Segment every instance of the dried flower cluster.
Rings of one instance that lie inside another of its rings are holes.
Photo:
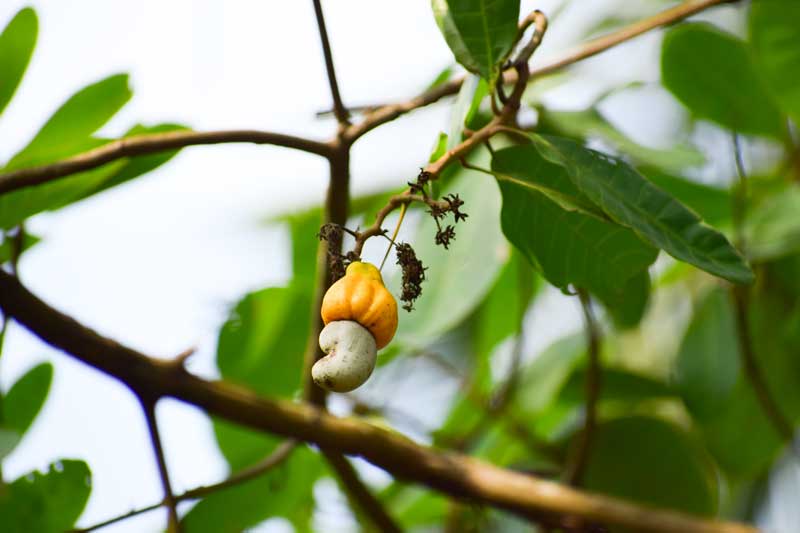
[[[397,257],[397,264],[402,268],[402,290],[401,299],[404,303],[402,307],[407,311],[413,310],[413,302],[420,296],[422,291],[421,284],[425,279],[425,272],[426,268],[418,258],[410,244],[397,242],[395,245]]]
[[[446,250],[449,247],[450,243],[455,237],[455,229],[453,225],[442,225],[441,223],[448,213],[452,213],[454,218],[454,222],[457,223],[466,219],[468,215],[460,210],[464,203],[457,194],[452,194],[445,196],[442,200],[438,202],[430,198],[426,190],[426,185],[431,181],[431,173],[421,169],[415,182],[408,182],[411,194],[418,194],[422,195],[429,207],[428,213],[432,216],[437,225],[437,232],[435,238],[435,244],[444,246]]]
[[[338,250],[342,241],[345,228],[335,223],[326,223],[321,227],[317,237],[321,240],[326,240],[329,244],[327,251],[331,277],[330,282],[333,283],[344,276],[348,265],[352,262],[360,260],[358,255],[351,251],[344,254],[340,253]]]

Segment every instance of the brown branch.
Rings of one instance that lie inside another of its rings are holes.
[[[332,55],[332,53],[320,0],[313,0],[314,9],[322,46],[326,69],[333,101],[333,110],[338,122],[344,126],[349,125],[349,115],[347,110],[342,101],[336,77]]]
[[[574,516],[587,521],[627,527],[642,532],[667,533],[756,533],[756,528],[746,525],[699,518],[682,513],[639,505],[610,497],[586,493],[531,476],[500,468],[466,456],[443,453],[417,444],[404,436],[358,420],[337,418],[312,405],[262,397],[238,386],[224,382],[210,382],[191,375],[180,366],[148,357],[132,349],[101,336],[39,300],[9,274],[0,269],[0,308],[46,343],[111,376],[135,390],[144,388],[161,397],[172,397],[199,407],[208,413],[253,429],[313,443],[322,448],[363,458],[399,478],[419,483],[455,497],[485,503],[525,517],[531,517],[541,513]]]
[[[355,511],[360,510],[377,527],[377,531],[384,533],[401,533],[402,531],[388,514],[381,503],[364,485],[354,468],[342,454],[326,450],[321,451],[336,473],[339,480],[350,500]]]
[[[43,184],[65,176],[92,169],[122,158],[149,154],[178,149],[189,146],[234,143],[270,144],[303,151],[330,158],[332,151],[331,144],[284,134],[254,130],[229,130],[204,132],[180,131],[137,135],[113,141],[99,147],[52,164],[21,169],[0,175],[0,194],[32,186]]]
[[[597,423],[597,405],[600,394],[602,369],[600,363],[600,352],[601,334],[591,308],[591,300],[589,295],[583,288],[577,290],[583,312],[588,348],[588,366],[585,385],[585,416],[584,425],[579,437],[578,445],[571,462],[565,473],[564,478],[570,485],[580,486],[587,465]]]
[[[163,447],[159,433],[155,412],[155,405],[157,398],[144,397],[138,394],[139,401],[145,416],[152,447],[155,455],[161,482],[164,493],[163,501],[168,511],[168,518],[167,533],[180,533],[182,530],[177,511],[177,501],[172,490]]]
[[[287,440],[279,445],[270,455],[260,462],[239,472],[216,484],[201,486],[186,491],[174,497],[176,502],[199,499],[218,491],[232,487],[260,476],[283,463],[297,446],[297,441]],[[160,502],[125,513],[85,528],[73,529],[68,533],[88,533],[144,513],[155,510],[167,504],[163,498]]]
[[[689,0],[677,6],[670,8],[602,37],[587,42],[531,70],[530,75],[531,79],[549,74],[587,58],[594,56],[656,28],[674,23],[712,7],[732,1],[730,0]],[[352,142],[372,130],[407,113],[437,102],[443,98],[457,94],[464,80],[463,76],[449,81],[425,92],[405,102],[383,105],[368,113],[362,122],[349,127],[346,132],[347,138]],[[503,79],[504,84],[515,84],[518,78],[514,72],[506,72]]]

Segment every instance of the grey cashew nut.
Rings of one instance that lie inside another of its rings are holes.
[[[312,377],[315,383],[322,388],[334,392],[346,392],[351,391],[363,384],[370,376],[376,364],[377,352],[375,337],[368,330],[355,321],[345,320],[329,322],[319,335],[319,346],[327,355],[316,362],[312,368]]]

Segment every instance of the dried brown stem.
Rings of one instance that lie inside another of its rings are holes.
[[[117,140],[88,151],[52,164],[21,169],[0,175],[0,194],[49,182],[69,175],[99,167],[107,163],[123,158],[144,155],[178,149],[190,146],[229,143],[242,143],[267,144],[300,150],[326,157],[330,157],[332,150],[331,144],[278,133],[255,130],[230,130],[205,132],[181,131],[137,135]]]
[[[196,487],[174,497],[176,502],[199,499],[211,494],[240,484],[258,477],[283,463],[297,446],[297,441],[287,440],[280,444],[268,457],[256,464],[243,470],[216,484]],[[141,514],[155,510],[167,504],[163,498],[160,502],[125,513],[85,528],[73,529],[68,533],[88,533]]]
[[[320,0],[313,0],[314,10],[324,56],[325,65],[333,102],[333,111],[339,123],[345,127],[349,123],[349,115],[347,110],[343,103],[338,85],[332,56],[332,52]]]

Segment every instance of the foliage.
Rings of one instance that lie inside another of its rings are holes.
[[[602,98],[581,109],[555,109],[539,101],[521,101],[538,119],[529,127],[512,120],[429,179],[408,183],[417,200],[408,204],[411,237],[401,250],[416,254],[421,293],[409,313],[402,313],[396,340],[381,354],[378,371],[364,391],[336,399],[351,416],[366,414],[418,438],[519,471],[560,479],[576,457],[587,460],[581,483],[587,490],[702,516],[752,520],[748,510],[764,504],[761,492],[739,490],[759,483],[775,467],[790,443],[774,421],[781,416],[794,429],[800,413],[800,150],[795,136],[800,118],[800,5],[794,0],[770,0],[737,7],[747,18],[746,39],[718,28],[713,10],[707,23],[684,22],[667,29],[660,51],[661,87],[688,111],[687,135],[676,135],[668,147],[652,147],[628,134],[602,111]],[[216,363],[222,379],[266,396],[306,401],[303,353],[315,347],[318,231],[331,215],[316,205],[278,220],[289,227],[293,277],[283,286],[254,290],[232,306],[218,336]],[[433,168],[498,120],[494,110],[508,102],[501,78],[531,35],[519,30],[520,3],[513,0],[432,0],[432,13],[455,59],[468,72],[452,105],[447,134],[430,131]],[[276,516],[287,519],[298,532],[315,529],[316,484],[333,475],[318,449],[301,444],[280,464],[254,479],[207,494],[180,519],[191,533],[243,531]],[[0,194],[0,263],[12,266],[39,239],[24,232],[24,223],[41,212],[63,208],[145,175],[178,153],[172,148],[154,154],[121,158],[60,179]],[[115,74],[81,89],[60,106],[27,145],[0,168],[2,174],[50,164],[112,143],[96,134],[132,97],[127,74]],[[90,496],[91,474],[87,463],[63,458],[45,473],[33,472],[13,481],[0,479],[0,523],[5,531],[57,532],[74,526]],[[500,511],[457,505],[440,494],[393,479],[379,494],[379,501],[404,528],[479,527],[514,532],[519,524]],[[20,445],[47,398],[54,370],[46,363],[33,367],[0,396],[0,460]],[[26,7],[9,22],[0,37],[0,114],[10,102],[33,54],[38,28],[35,11]],[[543,350],[531,350],[531,330],[541,333],[572,318],[548,316],[547,297],[570,299],[587,291],[600,314],[599,347],[586,340],[577,323]],[[214,418],[214,436],[232,474],[256,465],[278,449],[281,440]],[[731,171],[712,184],[698,180],[703,164],[738,154],[702,151],[702,135],[740,137],[745,148],[764,142],[773,150],[739,177]],[[420,383],[457,390],[435,424],[410,432],[401,419],[414,421],[432,398]],[[352,200],[350,216],[368,224],[405,183],[392,190]],[[132,125],[124,138],[186,129],[180,124]],[[685,300],[686,320],[664,320],[665,301]],[[455,198],[464,204],[457,232],[441,221]],[[393,408],[393,391],[412,383],[418,396]],[[386,272],[387,288],[400,295],[403,271]],[[601,362],[599,391],[590,388],[593,359]],[[428,89],[442,88],[454,71],[449,66]],[[569,71],[566,78],[591,83],[580,71]],[[362,238],[361,232],[333,224],[340,231]],[[593,431],[588,449],[580,449],[585,433]],[[656,342],[653,332],[678,342]],[[628,87],[612,90],[623,99]]]

